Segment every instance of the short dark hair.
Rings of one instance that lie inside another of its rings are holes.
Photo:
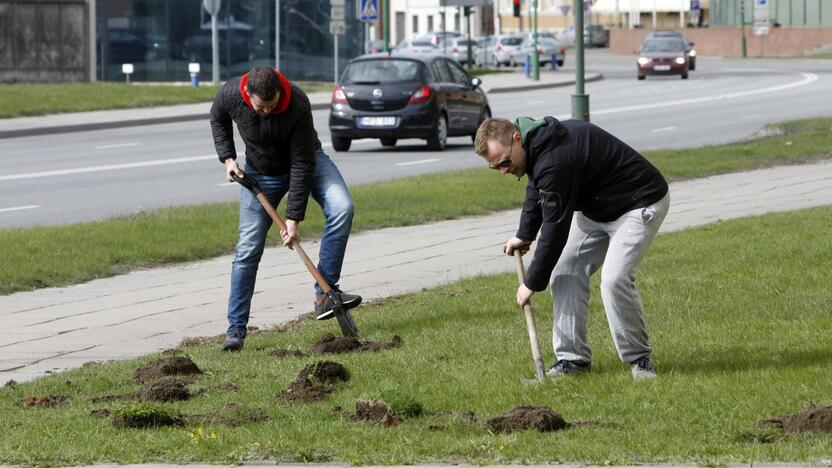
[[[276,95],[280,88],[280,81],[277,74],[274,69],[264,66],[255,66],[249,73],[246,87],[249,93],[255,95],[265,101],[271,101]]]

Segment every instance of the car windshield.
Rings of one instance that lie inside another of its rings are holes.
[[[500,44],[512,46],[520,45],[522,41],[522,38],[518,37],[507,37],[509,38],[504,38],[500,40]]]
[[[343,77],[343,83],[360,84],[385,84],[412,81],[416,81],[419,76],[419,63],[413,60],[393,59],[384,59],[382,60],[364,60],[355,62],[349,65],[345,71]]]
[[[433,48],[434,46],[431,42],[427,41],[413,41],[411,44],[412,47],[426,47]]]
[[[644,43],[641,48],[642,52],[675,52],[684,51],[685,47],[683,42],[678,40],[651,40]]]

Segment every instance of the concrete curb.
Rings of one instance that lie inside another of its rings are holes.
[[[33,128],[0,131],[0,139],[35,136],[108,129],[189,121],[208,120],[210,116],[209,113],[198,113],[165,117],[155,117],[140,119],[118,120],[107,122],[49,126]],[[488,94],[506,93],[568,86],[576,84],[574,80],[551,83],[545,83],[492,88],[487,91]],[[324,102],[315,102],[311,104],[312,111],[330,108],[330,101]],[[584,82],[591,82],[603,80],[603,73],[588,75]]]

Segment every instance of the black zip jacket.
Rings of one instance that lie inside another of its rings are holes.
[[[290,175],[290,180],[287,201],[286,218],[298,221],[304,220],[312,178],[315,168],[315,152],[322,148],[314,127],[309,99],[302,90],[281,77],[284,88],[281,93],[291,100],[282,112],[262,117],[246,104],[241,93],[241,78],[230,79],[217,94],[211,109],[211,127],[216,150],[221,161],[237,157],[234,144],[232,122],[236,123],[239,132],[245,144],[246,168],[252,168],[257,172],[271,176]]]
[[[551,116],[539,121],[526,120],[520,127],[524,148],[527,152],[527,172],[529,179],[517,237],[533,242],[539,230],[540,236],[524,284],[533,291],[541,291],[545,289],[566,242],[574,212],[579,211],[590,219],[600,222],[609,222],[634,209],[648,206],[661,200],[668,193],[668,185],[659,170],[636,151],[615,137],[591,123],[575,120],[560,122]]]

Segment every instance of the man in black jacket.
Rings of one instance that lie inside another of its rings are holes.
[[[299,224],[304,218],[310,193],[323,210],[326,221],[321,241],[318,269],[339,297],[346,310],[361,304],[361,296],[344,293],[337,287],[353,217],[353,203],[347,187],[338,169],[323,150],[314,127],[309,99],[302,90],[292,84],[276,69],[259,66],[240,78],[229,80],[217,94],[211,109],[211,126],[216,150],[226,169],[226,177],[230,183],[232,171],[242,176],[234,144],[232,122],[236,123],[246,148],[246,163],[245,174],[257,181],[272,204],[276,207],[287,192],[286,229],[280,233],[284,246],[290,246],[294,240],[299,240]],[[222,349],[234,351],[243,348],[257,270],[263,251],[267,232],[272,224],[271,219],[255,197],[246,188],[241,188],[239,238],[233,263],[228,311],[229,326]],[[316,297],[315,308],[317,320],[332,318],[334,311],[319,285],[315,284]]]
[[[668,185],[659,171],[636,151],[618,139],[591,123],[573,120],[561,122],[551,116],[542,119],[520,118],[513,123],[499,118],[488,119],[480,126],[475,139],[475,151],[487,160],[489,167],[520,178],[526,173],[529,178],[518,231],[504,246],[505,253],[512,256],[517,248],[525,253],[540,232],[538,244],[524,281],[517,291],[516,299],[520,307],[528,303],[534,291],[543,291],[551,278],[554,307],[553,344],[557,362],[547,373],[552,378],[591,370],[591,351],[587,343],[587,329],[590,277],[603,264],[601,287],[602,298],[615,345],[622,361],[630,364],[634,380],[656,377],[650,361],[652,350],[646,331],[641,300],[635,285],[637,271],[669,208]]]

